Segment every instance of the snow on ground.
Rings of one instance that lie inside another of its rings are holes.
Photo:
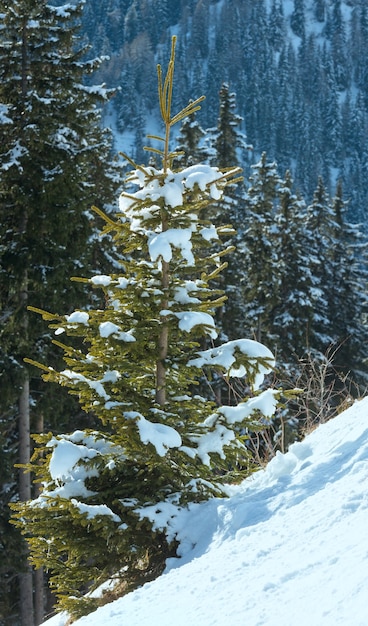
[[[229,500],[215,500],[199,505],[183,517],[180,533],[183,543],[183,559],[170,562],[167,573],[155,581],[75,622],[75,626],[193,626],[343,626],[368,626],[367,584],[368,570],[368,397],[354,405],[335,419],[319,427],[302,442],[294,444],[286,455],[279,454],[263,469],[233,489]],[[47,626],[65,626],[66,616],[59,615],[46,622]]]

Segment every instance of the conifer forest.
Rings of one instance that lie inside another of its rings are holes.
[[[368,383],[367,327],[368,107],[368,7],[365,0],[80,0],[66,4],[61,0],[0,0],[0,626],[37,626],[56,611],[67,610],[72,620],[162,574],[167,557],[179,557],[180,547],[171,523],[179,509],[217,497],[226,497],[225,483],[237,483],[307,432],[365,394]],[[90,593],[109,582],[109,595]]]

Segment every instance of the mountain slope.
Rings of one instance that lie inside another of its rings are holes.
[[[286,455],[278,454],[265,468],[233,489],[229,500],[214,500],[197,506],[177,524],[185,548],[182,560],[170,563],[167,573],[155,581],[77,621],[74,626],[172,626],[198,626],[242,626],[246,623],[252,626],[329,626],[344,625],[365,626],[368,622],[368,609],[366,601],[366,581],[368,577],[368,491],[368,397],[326,424],[320,426],[302,442],[294,444]],[[59,615],[46,622],[47,626],[64,626],[66,617]]]
[[[342,179],[345,194],[351,201],[349,211],[354,222],[365,218],[368,195],[365,183],[367,155],[366,144],[368,124],[368,27],[367,6],[359,0],[260,0],[250,3],[239,0],[193,0],[174,3],[163,0],[89,0],[85,8],[84,28],[94,53],[111,55],[102,76],[108,85],[118,89],[112,104],[118,132],[129,138],[124,151],[130,151],[133,136],[133,156],[140,161],[147,129],[145,122],[151,114],[155,115],[156,62],[166,64],[169,56],[171,33],[178,34],[178,45],[174,107],[180,109],[192,98],[207,95],[198,119],[204,128],[216,125],[219,106],[219,91],[224,81],[237,96],[238,113],[244,118],[243,129],[255,151],[246,155],[242,164],[248,178],[250,161],[256,162],[263,151],[278,162],[281,174],[290,169],[298,189],[308,200],[312,198],[319,174],[323,176],[329,195],[334,194],[337,178]]]

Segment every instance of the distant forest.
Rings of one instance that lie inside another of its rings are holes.
[[[140,158],[145,140],[147,114],[155,114],[156,98],[156,63],[167,60],[173,32],[178,35],[176,74],[176,107],[180,108],[191,98],[206,94],[206,100],[197,118],[203,129],[216,125],[219,108],[219,91],[224,81],[236,95],[237,111],[243,119],[241,127],[253,149],[239,156],[246,176],[263,151],[277,162],[280,172],[290,169],[297,189],[307,200],[311,199],[320,175],[329,194],[334,194],[337,180],[341,180],[345,199],[349,200],[349,220],[364,221],[367,213],[368,195],[367,177],[368,171],[367,146],[368,122],[368,9],[364,0],[274,0],[251,2],[240,0],[87,0],[83,17],[85,37],[91,48],[90,55],[106,55],[111,58],[103,64],[99,78],[118,90],[110,105],[116,116],[118,131],[135,137],[136,158]]]

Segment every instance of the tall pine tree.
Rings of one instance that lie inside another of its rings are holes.
[[[244,133],[239,128],[244,119],[236,113],[236,94],[229,91],[229,86],[224,82],[219,93],[219,111],[217,123],[217,127],[209,130],[210,157],[213,163],[219,163],[223,167],[228,167],[232,164],[238,164],[244,160],[244,156],[251,147],[246,141]],[[236,250],[229,258],[228,264],[224,271],[222,279],[227,297],[227,301],[224,307],[220,312],[221,326],[226,336],[232,337],[237,336],[234,321],[237,315],[236,309],[240,302],[238,291],[239,283],[241,279],[241,267]],[[221,202],[215,208],[219,220],[229,219],[238,233],[232,238],[231,244],[242,239],[244,227],[244,218],[243,185],[233,185],[228,188]]]
[[[328,251],[327,259],[331,267],[331,277],[326,294],[333,347],[336,349],[334,363],[337,373],[344,375],[350,374],[356,384],[365,389],[367,381],[366,346],[368,335],[368,330],[366,321],[367,311],[367,297],[366,293],[367,275],[367,249],[366,238],[361,230],[361,226],[349,224],[346,219],[347,203],[343,200],[342,185],[339,180],[333,200],[328,200],[332,210],[331,236],[333,242]]]
[[[263,153],[259,162],[253,166],[253,173],[250,179],[250,185],[244,199],[244,227],[242,240],[238,243],[239,257],[239,265],[243,274],[239,286],[240,294],[239,301],[243,303],[239,309],[240,316],[239,320],[241,332],[249,334],[259,340],[268,333],[270,312],[274,308],[277,296],[275,277],[276,250],[274,243],[274,227],[275,205],[277,200],[279,188],[282,182],[277,172],[276,162],[267,161],[267,154]]]
[[[0,383],[2,390],[0,405],[1,426],[9,441],[5,448],[7,455],[12,451],[23,462],[29,458],[30,446],[29,436],[30,424],[36,430],[35,420],[44,417],[46,424],[60,416],[63,395],[50,410],[50,396],[32,375],[22,359],[27,355],[39,356],[48,353],[53,363],[45,331],[36,318],[28,316],[27,305],[34,303],[55,307],[62,302],[66,308],[73,308],[76,296],[81,297],[81,288],[66,285],[64,276],[83,270],[94,256],[97,263],[98,252],[94,255],[93,230],[86,215],[91,202],[110,201],[115,185],[108,172],[109,137],[101,128],[100,105],[106,100],[107,91],[99,87],[85,86],[84,79],[99,63],[83,61],[84,48],[76,42],[82,4],[53,7],[43,0],[16,0],[11,3],[0,1],[0,106],[4,113],[0,119],[0,304],[1,326]],[[22,626],[33,626],[31,575],[27,572],[19,586],[23,597],[20,603]],[[18,491],[20,499],[28,499],[31,494],[29,476],[20,470]],[[12,492],[1,496],[15,498],[16,476],[11,472],[7,480]],[[5,536],[12,536],[7,523],[6,510],[3,506],[1,523]],[[13,423],[18,423],[18,453]],[[9,592],[4,584],[1,594]],[[14,579],[14,568],[8,578]]]
[[[205,161],[209,156],[207,148],[205,146],[201,145],[206,135],[205,130],[200,125],[194,113],[184,119],[181,125],[179,134],[177,138],[177,145],[176,150],[179,154],[176,161],[183,165],[191,165],[200,161]]]
[[[269,332],[275,339],[274,348],[277,354],[278,368],[290,370],[305,353],[308,345],[308,335],[313,317],[314,295],[314,285],[313,276],[310,269],[308,250],[306,246],[305,227],[306,209],[304,200],[296,196],[292,190],[292,181],[290,172],[286,172],[284,182],[279,186],[275,217],[275,225],[273,234],[275,254],[275,261],[273,269],[275,277],[275,292],[274,297],[275,305],[271,311],[269,322]]]

